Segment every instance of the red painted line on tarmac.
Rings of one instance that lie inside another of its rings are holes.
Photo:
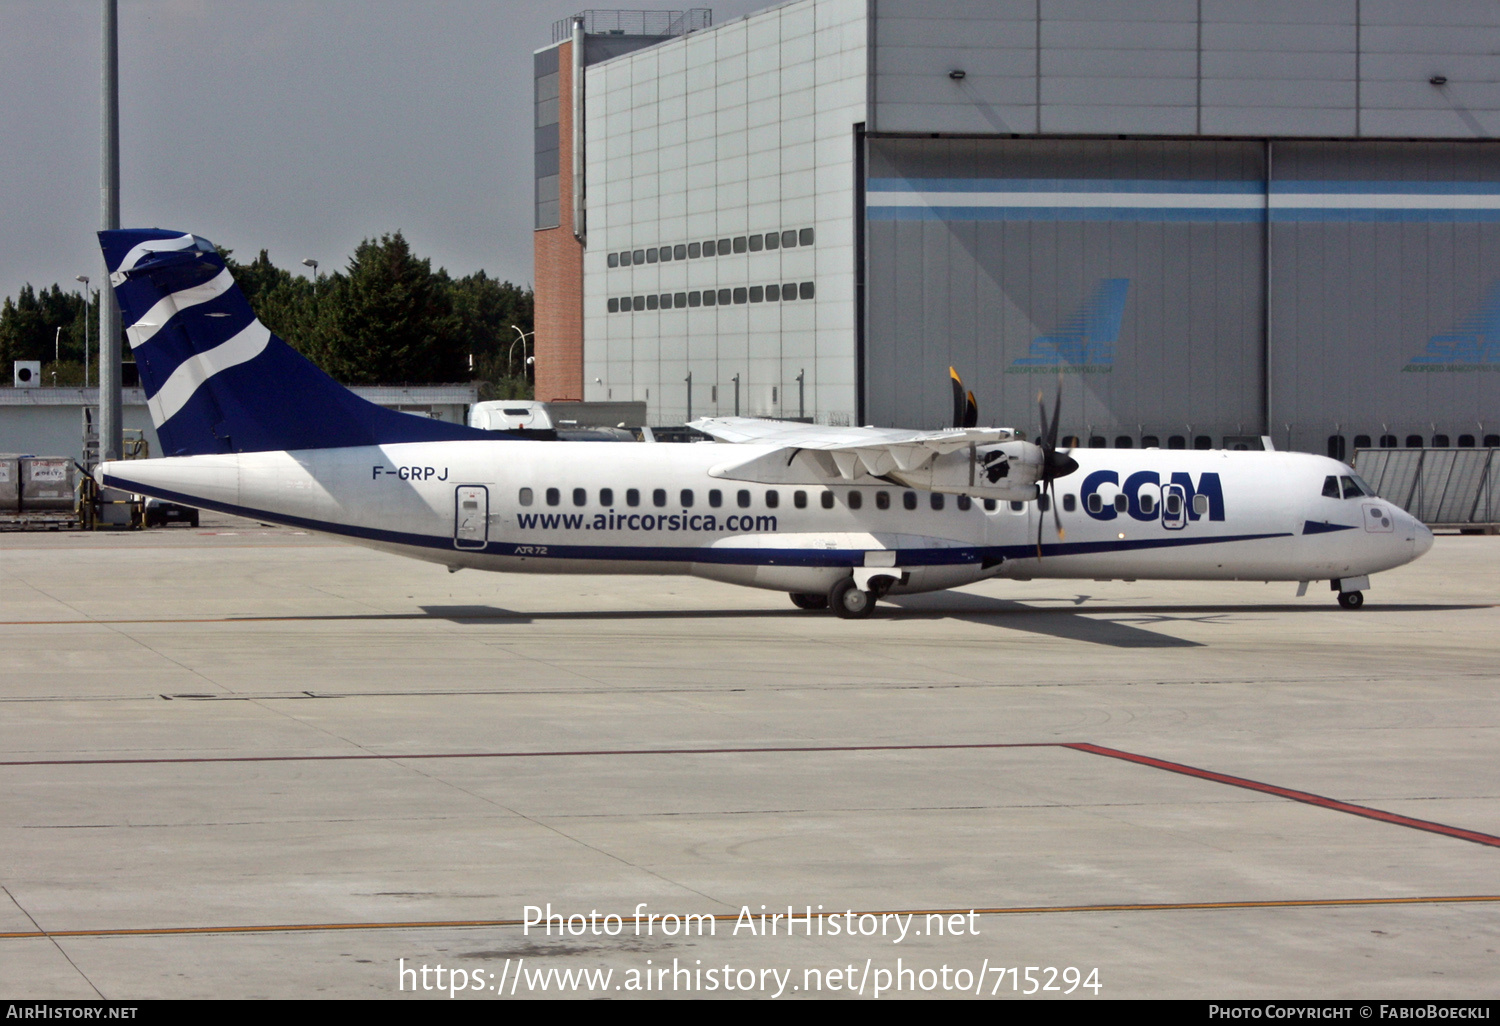
[[[776,746],[754,747],[587,750],[442,753],[257,756],[29,760],[0,761],[0,766],[67,766],[236,763],[343,761],[388,761],[454,759],[526,758],[613,756],[746,754],[767,753],[840,753],[844,752],[972,750],[1058,747],[1057,742],[1043,743],[1006,743],[825,746]]]
[[[1284,798],[1295,801],[1378,821],[1439,834],[1492,847],[1500,847],[1500,837],[1341,801],[1312,793],[1279,786],[1088,743],[1064,743],[1059,746],[1108,757]]]

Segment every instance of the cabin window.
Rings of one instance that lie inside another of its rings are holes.
[[[646,309],[649,310],[657,310],[659,307],[659,296],[654,294],[647,296],[645,301]]]
[[[1174,492],[1170,492],[1165,498],[1164,503],[1167,516],[1175,517],[1180,515],[1182,507],[1181,496]]]
[[[632,262],[632,259],[630,251],[623,251],[618,254],[619,262],[619,266],[630,266]]]
[[[561,499],[559,489],[555,488],[547,488],[545,495],[548,506],[556,506],[560,504]]]
[[[1129,504],[1128,498],[1123,494],[1117,494],[1114,499],[1114,505],[1117,512],[1127,512]]]
[[[781,297],[779,284],[770,284],[765,287],[765,298],[767,302],[779,302]]]
[[[765,492],[765,505],[769,508],[777,508],[779,505],[779,491],[772,489]]]
[[[835,498],[833,492],[824,490],[821,494],[820,499],[820,503],[823,509],[832,509],[835,504]]]
[[[719,256],[729,255],[731,242],[728,238],[718,240],[717,248],[717,252]]]
[[[759,252],[763,249],[764,236],[757,234],[748,237],[748,248],[750,252]]]
[[[890,497],[888,492],[884,490],[877,490],[875,493],[875,504],[878,510],[887,510],[890,508]]]
[[[782,248],[790,248],[797,245],[797,232],[794,230],[786,230],[781,233],[781,244]]]
[[[800,299],[805,300],[809,300],[815,298],[815,288],[813,282],[801,282],[798,287],[798,294]]]
[[[617,252],[611,252],[607,258],[607,266],[610,268],[614,268],[619,266],[619,258],[620,254]]]
[[[791,282],[783,284],[781,293],[783,302],[793,301],[797,299],[797,288],[796,284]]]
[[[794,492],[793,498],[794,502],[794,507],[798,509],[805,509],[807,506],[807,492],[798,490]]]
[[[747,249],[747,238],[743,236],[733,238],[732,251],[736,254],[746,253]]]
[[[902,497],[903,501],[903,505],[906,510],[913,511],[917,509],[918,505],[917,494],[913,491],[905,491]]]
[[[681,505],[685,508],[690,508],[694,505],[695,496],[692,489],[682,489],[679,496]]]
[[[632,488],[626,491],[626,502],[629,507],[636,507],[640,505],[640,493],[638,489]]]
[[[1068,493],[1063,496],[1063,510],[1067,512],[1074,512],[1076,509],[1076,497],[1073,493]]]
[[[1210,501],[1207,495],[1201,494],[1195,494],[1193,497],[1193,512],[1198,516],[1207,515],[1209,511]]]
[[[933,492],[930,496],[930,506],[933,511],[942,511],[945,506],[945,498],[943,494]]]
[[[687,304],[689,308],[699,308],[702,304],[702,294],[698,291],[688,292],[688,302]]]
[[[718,508],[722,506],[722,492],[717,489],[711,489],[708,494],[708,501],[711,508]]]
[[[532,488],[521,488],[519,492],[518,499],[520,505],[526,507],[532,506],[534,499],[534,494]]]
[[[700,243],[695,242],[687,245],[687,256],[691,259],[699,259],[702,255],[702,247]]]
[[[751,504],[751,494],[748,490],[742,489],[737,491],[736,500],[739,508],[749,508]]]
[[[601,488],[599,495],[599,500],[601,505],[606,507],[613,506],[614,502],[614,494],[612,488]]]
[[[759,303],[764,301],[764,288],[761,286],[753,286],[749,288],[749,302],[754,303]]]
[[[686,292],[678,292],[673,295],[673,307],[678,309],[685,308],[688,304],[688,297]]]
[[[813,228],[803,228],[798,234],[798,244],[801,246],[808,246],[813,245],[815,236]]]
[[[711,307],[716,305],[716,291],[711,289],[703,291],[702,296],[702,302],[704,306]]]
[[[862,504],[862,492],[852,489],[848,492],[847,499],[847,503],[850,509],[857,510],[861,508]]]
[[[610,298],[607,302],[607,312],[612,313],[617,313],[620,309],[620,300],[617,298]]]
[[[673,246],[673,258],[676,260],[683,260],[688,258],[687,247],[684,243]]]
[[[779,247],[780,239],[779,233],[775,232],[771,232],[764,235],[764,248],[767,250],[774,250]]]
[[[637,265],[645,264],[645,249],[633,250],[631,262]]]
[[[665,489],[661,488],[653,489],[652,496],[653,505],[658,508],[665,507],[667,503],[667,493]]]
[[[572,501],[575,506],[583,506],[587,504],[587,493],[585,488],[574,488],[572,491]]]
[[[722,288],[717,291],[717,297],[718,305],[730,305],[731,301],[731,289],[727,288]]]
[[[1088,510],[1092,513],[1098,513],[1102,512],[1102,499],[1099,494],[1095,493],[1088,496]]]
[[[1155,513],[1155,496],[1148,494],[1141,494],[1139,497],[1139,503],[1142,514],[1149,515]]]
[[[959,511],[969,511],[972,507],[972,501],[970,497],[966,495],[959,495],[956,499],[956,506]]]
[[[744,287],[733,288],[733,303],[738,305],[747,303],[748,298],[748,289]]]

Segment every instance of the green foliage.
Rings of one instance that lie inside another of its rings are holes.
[[[430,260],[416,257],[400,232],[361,242],[345,271],[320,275],[316,281],[274,265],[264,249],[249,263],[236,262],[227,248],[219,251],[251,307],[264,324],[338,380],[351,384],[479,382],[481,398],[530,398],[532,390],[524,358],[531,353],[531,339],[518,343],[521,334],[532,332],[533,293],[479,272],[454,280],[444,269],[432,270]],[[79,294],[65,293],[57,286],[38,292],[27,284],[15,299],[6,298],[0,308],[0,368],[15,359],[44,359],[43,383],[52,384],[51,371],[57,371],[57,384],[82,384],[84,304]],[[98,299],[89,313],[91,362],[97,368]],[[52,365],[56,328],[62,327],[58,364]]]

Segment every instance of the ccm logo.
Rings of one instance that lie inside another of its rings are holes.
[[[1126,512],[1133,518],[1142,521],[1158,520],[1162,514],[1162,481],[1156,471],[1140,471],[1130,475],[1121,486],[1117,471],[1099,470],[1088,475],[1083,482],[1079,497],[1089,517],[1102,521],[1115,520],[1120,513],[1115,504],[1114,495],[1123,495],[1127,500]],[[1195,485],[1190,474],[1177,472],[1171,474],[1168,485],[1180,487],[1184,495],[1186,517],[1194,522],[1206,516],[1211,521],[1225,521],[1225,506],[1219,474],[1211,472],[1203,473]],[[1141,499],[1143,489],[1152,496],[1149,510],[1143,509]],[[1100,494],[1103,485],[1114,485],[1108,498]]]

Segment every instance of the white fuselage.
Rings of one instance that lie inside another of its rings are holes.
[[[756,483],[721,475],[779,447],[750,444],[652,444],[516,441],[499,439],[167,458],[106,464],[103,481],[111,486],[207,508],[338,535],[346,540],[453,567],[515,572],[691,574],[728,583],[820,594],[855,567],[899,567],[898,593],[942,589],[989,577],[1130,578],[1300,581],[1359,577],[1407,563],[1431,547],[1431,533],[1403,511],[1376,497],[1330,498],[1322,494],[1326,477],[1352,473],[1332,459],[1297,453],[1170,450],[1071,450],[1080,468],[1055,484],[1065,541],[1036,502],[992,504],[909,489],[867,476],[852,482]],[[1043,549],[1036,557],[1039,519]]]

